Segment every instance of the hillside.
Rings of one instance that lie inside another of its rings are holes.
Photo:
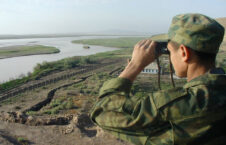
[[[222,17],[224,18],[216,18],[217,21],[226,28],[226,17]]]
[[[84,145],[88,144],[97,145],[132,145],[116,138],[110,134],[104,131],[91,122],[89,118],[89,111],[98,98],[100,88],[104,82],[111,78],[117,77],[127,63],[127,58],[131,56],[131,47],[143,38],[138,38],[131,37],[131,38],[111,39],[113,40],[103,39],[109,42],[110,45],[125,47],[122,49],[110,52],[106,52],[88,56],[91,59],[84,59],[85,57],[68,58],[54,62],[40,64],[36,68],[37,75],[35,75],[35,79],[28,80],[26,78],[15,85],[14,81],[5,85],[4,93],[0,94],[0,144],[8,144],[57,145]],[[154,75],[142,75],[137,78],[131,91],[135,96],[138,96],[158,90],[157,81],[157,75],[153,74]],[[171,88],[172,86],[168,75],[161,77],[161,85],[162,89]],[[105,43],[105,41],[99,40],[92,40],[93,43],[101,45]],[[180,86],[184,84],[184,80],[175,80],[176,85]],[[80,58],[86,62],[82,66],[77,63]],[[90,60],[93,60],[92,63],[86,63]],[[85,42],[90,42],[90,40],[86,40]]]

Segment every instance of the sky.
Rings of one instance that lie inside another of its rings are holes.
[[[99,33],[115,31],[137,32],[146,33],[163,33],[167,32],[173,16],[183,13],[201,13],[213,18],[226,17],[226,0],[0,0],[0,35],[11,34],[56,34],[68,33],[72,34],[81,33]]]

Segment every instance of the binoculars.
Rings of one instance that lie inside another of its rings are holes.
[[[169,54],[169,52],[167,48],[167,46],[168,42],[157,42],[157,45],[155,49],[155,53],[156,51],[158,55],[165,54]]]

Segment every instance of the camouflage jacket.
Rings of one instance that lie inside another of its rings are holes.
[[[224,122],[226,114],[225,110],[226,108],[226,75],[222,74],[212,74],[208,73],[190,81],[183,86],[171,89],[154,92],[148,96],[138,97],[129,95],[132,84],[129,80],[121,78],[116,78],[106,82],[101,89],[99,99],[91,111],[90,118],[91,116],[92,121],[104,129],[109,131],[117,137],[135,144],[155,145],[164,144],[193,144],[191,145],[200,144],[225,144],[224,132],[226,132]]]

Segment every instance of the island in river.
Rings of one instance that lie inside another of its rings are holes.
[[[22,45],[17,45],[19,46],[14,46],[0,47],[0,59],[8,58],[13,57],[24,56],[33,55],[46,54],[59,53],[60,51],[60,50],[54,47],[39,45],[28,45],[30,46]]]

